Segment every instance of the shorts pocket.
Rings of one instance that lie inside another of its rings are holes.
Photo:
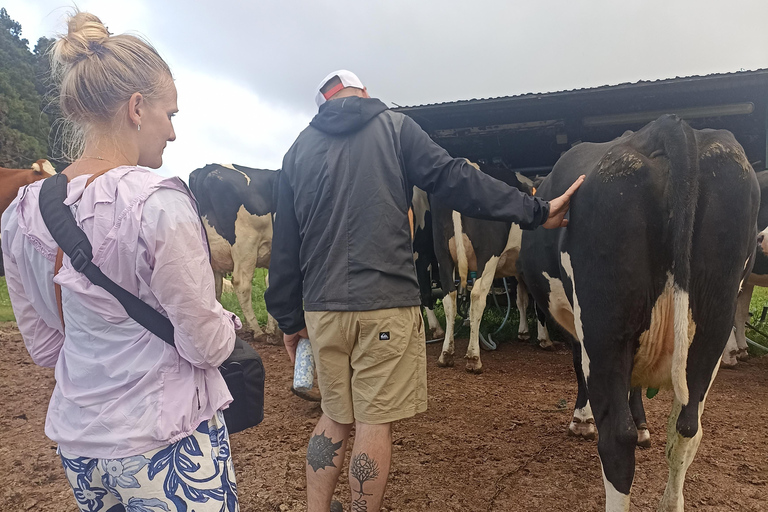
[[[402,356],[407,349],[413,331],[409,317],[403,308],[395,310],[385,310],[388,315],[379,317],[368,317],[359,319],[359,347],[361,354],[361,359],[366,360],[377,359],[382,360]]]

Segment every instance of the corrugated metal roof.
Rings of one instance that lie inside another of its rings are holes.
[[[762,75],[768,76],[768,68],[761,68],[754,70],[747,70],[723,73],[715,73],[704,75],[697,75],[651,80],[642,80],[635,82],[627,82],[611,85],[607,85],[549,92],[527,93],[516,95],[486,98],[479,98],[427,104],[404,106],[399,106],[394,110],[402,110],[453,105],[458,105],[516,99],[536,97],[549,96],[598,91],[607,89],[628,88],[649,85],[687,81],[709,80],[736,76],[753,75],[757,76]]]

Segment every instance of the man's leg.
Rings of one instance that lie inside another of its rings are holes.
[[[306,458],[307,500],[307,512],[328,512],[333,494],[344,462],[348,437],[352,426],[351,424],[337,423],[323,413],[315,428],[308,445]]]
[[[392,448],[391,423],[381,424],[368,424],[357,421],[356,426],[355,441],[350,460],[349,479],[352,503],[351,512],[379,512],[389,475]]]

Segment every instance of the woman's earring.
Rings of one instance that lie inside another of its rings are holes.
[[[140,131],[140,125],[141,124],[137,125],[137,131]]]

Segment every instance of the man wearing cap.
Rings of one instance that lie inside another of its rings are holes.
[[[323,413],[309,441],[306,458],[308,512],[327,512],[344,460],[347,441],[353,423],[357,428],[348,472],[354,510],[379,511],[387,481],[391,457],[391,423],[427,410],[425,337],[409,227],[408,213],[414,184],[466,216],[517,223],[524,229],[564,227],[570,197],[583,180],[582,176],[566,194],[550,202],[527,195],[474,169],[465,159],[455,159],[433,141],[410,117],[389,110],[379,99],[371,98],[357,75],[343,69],[329,74],[318,86],[316,101],[320,110],[285,155],[279,184],[270,269],[270,285],[265,296],[267,308],[285,334],[284,343],[293,362],[299,337],[310,337],[317,370]]]

